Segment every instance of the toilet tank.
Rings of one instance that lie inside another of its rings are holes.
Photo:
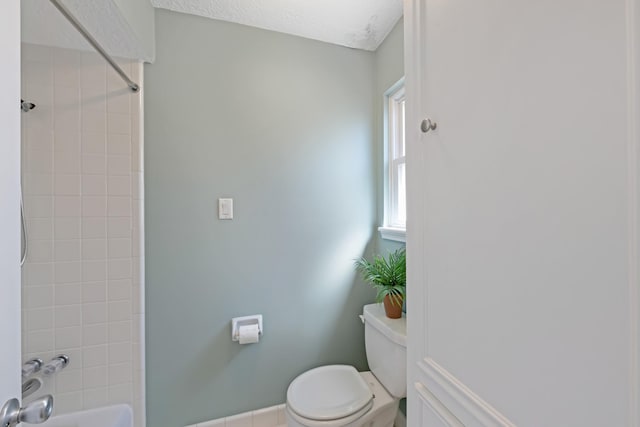
[[[387,318],[382,304],[371,304],[364,306],[363,310],[365,327],[365,339],[366,353],[370,370],[391,395],[397,398],[406,397],[406,318],[394,319]]]

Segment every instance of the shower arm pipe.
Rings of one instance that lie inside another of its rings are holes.
[[[131,80],[121,68],[113,59],[91,35],[88,31],[75,17],[61,2],[60,0],[50,0],[51,2],[61,13],[80,33],[86,40],[111,66],[127,84],[133,92],[137,92],[140,90],[140,86]]]

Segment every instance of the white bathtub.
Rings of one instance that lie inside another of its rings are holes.
[[[133,427],[132,411],[130,406],[123,404],[105,407],[55,416],[39,426],[48,427]]]

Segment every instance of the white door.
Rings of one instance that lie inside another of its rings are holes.
[[[20,243],[19,204],[20,148],[20,112],[19,108],[20,92],[20,0],[10,0],[0,2],[0,68],[0,291],[0,406],[10,398],[20,398],[21,391],[20,382],[20,356],[21,352],[20,335],[20,269],[19,265]]]
[[[640,3],[636,0],[407,0],[405,4],[407,113],[408,225],[408,282],[409,426],[518,426],[605,427],[638,426],[638,152],[638,37],[636,33]],[[420,121],[429,116],[438,127],[425,133],[420,130]]]

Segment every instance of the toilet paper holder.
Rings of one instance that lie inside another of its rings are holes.
[[[251,316],[236,317],[232,319],[232,341],[239,341],[240,326],[258,325],[259,336],[263,336],[263,320],[262,315],[249,315]]]

